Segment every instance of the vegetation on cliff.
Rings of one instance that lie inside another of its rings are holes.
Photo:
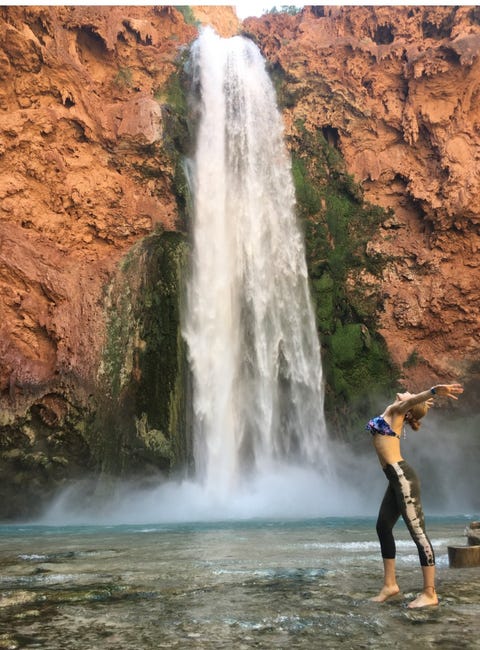
[[[393,389],[398,378],[398,372],[391,359],[384,341],[377,331],[377,314],[382,305],[379,290],[381,273],[387,260],[381,254],[367,254],[367,245],[380,225],[389,215],[382,208],[370,204],[364,200],[361,186],[348,174],[339,151],[326,140],[335,141],[335,134],[330,130],[310,132],[302,122],[296,122],[289,144],[292,151],[292,169],[300,217],[304,225],[307,259],[318,326],[322,347],[326,386],[325,402],[326,414],[331,429],[339,436],[348,435],[368,414],[374,406],[373,400]]]
[[[107,337],[100,373],[100,385],[103,389],[99,405],[92,444],[98,462],[105,472],[120,475],[139,474],[146,475],[159,469],[169,470],[186,462],[188,453],[184,427],[179,426],[179,421],[189,411],[184,397],[188,394],[184,344],[180,332],[180,297],[182,293],[182,279],[189,247],[182,234],[170,232],[159,232],[147,237],[134,246],[125,258],[108,290],[107,299]]]
[[[135,165],[139,183],[160,183],[166,168],[171,170],[172,188],[177,207],[176,232],[158,230],[137,243],[123,259],[107,294],[107,337],[100,374],[105,396],[104,402],[98,412],[95,428],[99,433],[96,457],[104,471],[119,475],[173,470],[190,466],[192,462],[189,429],[189,399],[190,385],[185,343],[180,330],[181,314],[190,247],[185,232],[187,228],[188,187],[184,167],[184,159],[190,148],[191,140],[187,118],[185,63],[188,52],[184,51],[177,57],[174,70],[164,85],[156,89],[155,98],[161,105],[164,127],[162,140],[143,147],[144,151],[143,163]]]

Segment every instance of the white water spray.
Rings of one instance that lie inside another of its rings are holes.
[[[294,215],[294,191],[289,160],[283,140],[282,120],[276,107],[275,94],[260,53],[253,43],[240,37],[224,40],[207,28],[193,47],[194,81],[200,92],[200,116],[196,154],[190,168],[194,213],[194,250],[191,280],[188,286],[184,333],[188,345],[194,383],[195,458],[197,478],[162,482],[150,489],[124,483],[108,489],[106,497],[86,498],[92,491],[89,484],[70,487],[57,496],[41,523],[145,523],[262,518],[307,518],[368,513],[364,493],[341,483],[330,465],[323,409],[322,369],[318,341],[309,293],[303,240]],[[370,481],[357,460],[348,477],[357,476],[360,467],[362,484],[374,485],[379,473]]]
[[[271,81],[258,48],[244,37],[223,39],[207,28],[192,47],[194,78],[201,100],[197,147],[191,171],[194,232],[194,252],[192,274],[188,290],[184,333],[188,346],[194,381],[195,458],[198,472],[206,487],[223,495],[238,487],[242,477],[271,471],[277,463],[308,464],[321,469],[326,467],[326,430],[323,412],[322,365],[309,291],[303,239],[295,218],[295,202],[290,163],[283,140],[283,127]]]

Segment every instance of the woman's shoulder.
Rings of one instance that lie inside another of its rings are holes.
[[[384,417],[390,418],[398,414],[402,414],[404,410],[404,402],[398,400],[387,406],[383,414],[381,415]]]

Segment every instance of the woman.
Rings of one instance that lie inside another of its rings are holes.
[[[395,570],[395,543],[392,530],[401,514],[418,549],[424,584],[422,593],[409,604],[410,608],[438,605],[438,600],[435,588],[435,558],[433,549],[425,531],[424,518],[420,497],[419,482],[414,472],[402,457],[400,449],[400,437],[405,423],[409,424],[413,430],[418,430],[421,418],[427,413],[436,396],[458,399],[457,395],[462,393],[464,388],[459,384],[435,386],[418,394],[404,393],[397,394],[395,402],[387,406],[383,414],[369,421],[367,428],[372,434],[372,440],[381,465],[389,482],[379,513],[376,528],[380,543],[384,567],[384,584],[378,595],[371,600],[381,603],[399,592]]]

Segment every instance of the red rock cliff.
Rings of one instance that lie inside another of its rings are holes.
[[[162,116],[158,99],[180,51],[198,33],[174,7],[12,7],[3,9],[0,29],[1,121],[1,265],[2,335],[0,341],[0,389],[14,395],[17,387],[44,380],[59,372],[74,372],[88,380],[99,348],[99,293],[114,265],[133,242],[159,224],[168,229],[176,228],[176,208],[171,186],[172,170],[166,157],[162,161],[164,177],[141,183],[134,169],[144,161],[137,148],[162,139]],[[285,110],[286,127],[299,117],[311,129],[330,127],[349,168],[372,202],[393,208],[395,215],[370,246],[393,256],[384,278],[385,312],[381,315],[382,331],[397,362],[402,363],[414,352],[426,360],[431,375],[460,377],[477,357],[479,333],[478,261],[479,149],[480,14],[475,7],[308,7],[297,16],[278,14],[245,21],[245,27],[256,39],[268,60],[284,69],[297,98],[294,107]],[[238,26],[232,11],[199,6],[194,9],[200,22],[214,22],[221,34],[232,35]]]
[[[165,143],[169,78],[178,68],[178,59],[197,34],[197,20],[188,8],[160,7],[0,7],[0,446],[1,496],[9,516],[15,511],[16,480],[27,495],[29,488],[38,496],[49,472],[61,479],[66,463],[81,475],[91,461],[81,435],[71,435],[72,427],[82,431],[95,385],[106,334],[106,290],[120,261],[138,240],[153,232],[178,229],[178,210],[173,188],[175,169]],[[214,12],[199,6],[199,21],[210,20],[225,37],[239,25],[232,8]],[[66,440],[65,418],[69,418],[71,440]]]
[[[164,86],[184,45],[196,37],[197,28],[186,23],[182,14],[172,7],[14,7],[2,9],[0,24],[0,171],[0,299],[2,312],[0,342],[0,392],[20,398],[24,388],[51,380],[55,375],[73,373],[86,381],[93,380],[102,341],[103,321],[101,292],[118,260],[133,243],[158,225],[166,229],[176,229],[177,211],[172,189],[173,170],[167,156],[160,154],[154,161],[161,171],[152,181],[140,177],[138,167],[145,163],[145,147],[162,142],[163,126],[161,107]],[[232,9],[217,16],[218,30],[226,35],[236,23]],[[207,9],[199,7],[200,18],[207,16]]]
[[[213,23],[223,36],[232,35],[239,28],[232,8],[195,7],[190,15],[171,7],[68,7],[2,7],[0,11],[0,360],[1,425],[11,434],[14,421],[34,405],[45,424],[60,422],[70,407],[67,385],[87,402],[91,385],[95,383],[105,334],[105,290],[120,260],[134,243],[157,228],[172,230],[179,228],[171,157],[164,148],[166,85],[184,48],[197,35],[196,21]],[[394,211],[370,247],[391,256],[383,278],[381,330],[399,366],[415,355],[425,361],[404,370],[410,385],[451,378],[478,379],[479,309],[479,273],[480,13],[476,7],[308,7],[296,16],[280,14],[245,21],[244,29],[255,38],[270,64],[281,67],[295,101],[284,111],[287,134],[299,118],[309,130],[323,129],[342,153],[350,170],[371,201]],[[35,433],[26,423],[21,435],[34,441]],[[153,177],[138,172],[149,165],[158,171]],[[64,384],[56,395],[55,384]]]
[[[0,28],[1,104],[0,127],[2,138],[0,189],[0,276],[2,315],[0,346],[0,388],[13,398],[26,386],[44,382],[57,374],[73,372],[86,380],[93,379],[102,338],[101,289],[122,253],[157,223],[166,228],[175,228],[176,210],[171,191],[171,172],[166,161],[161,182],[140,184],[135,176],[136,145],[152,143],[162,136],[162,121],[159,104],[153,97],[171,71],[178,48],[196,33],[173,9],[69,7],[47,8],[4,8]]]
[[[405,371],[406,378],[417,384],[437,378],[476,376],[480,333],[479,292],[480,119],[480,13],[475,7],[391,7],[309,7],[297,16],[273,15],[245,21],[245,30],[254,37],[270,62],[281,67],[296,98],[294,107],[285,110],[287,130],[295,119],[302,119],[309,130],[328,129],[346,161],[348,170],[362,183],[367,199],[395,212],[371,246],[392,257],[383,280],[384,311],[381,315],[381,329],[395,361],[401,366],[413,355],[426,361]]]

